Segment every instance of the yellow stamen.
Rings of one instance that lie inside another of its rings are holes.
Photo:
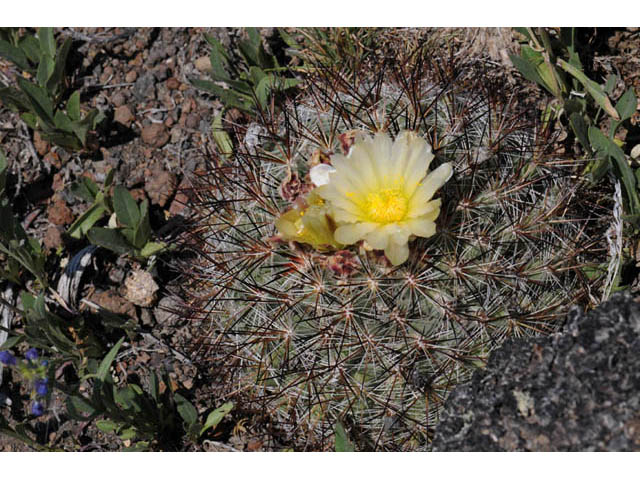
[[[366,209],[368,216],[373,222],[380,223],[390,223],[403,219],[407,211],[408,205],[407,199],[400,189],[392,188],[394,189],[386,189],[379,192],[372,192],[367,195],[366,204]]]

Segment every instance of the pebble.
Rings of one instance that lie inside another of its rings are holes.
[[[180,86],[180,81],[175,77],[171,77],[166,80],[166,85],[169,90],[174,90],[179,88]]]
[[[142,128],[141,137],[144,143],[154,147],[159,148],[163,146],[168,142],[170,138],[165,126],[160,123],[153,123]]]
[[[198,71],[203,72],[208,72],[212,70],[209,56],[203,56],[198,58],[194,61],[194,65]]]
[[[125,82],[127,83],[131,83],[135,82],[138,76],[136,70],[132,70],[128,72],[125,77]]]
[[[65,202],[63,198],[57,194],[54,195],[52,203],[50,203],[47,210],[48,218],[51,223],[55,225],[65,225],[70,224],[74,221],[74,216],[72,212]]]
[[[115,109],[114,117],[114,121],[115,121],[129,128],[134,119],[134,115],[131,111],[130,107],[126,105],[123,105]]]
[[[119,107],[124,105],[126,103],[126,99],[125,95],[121,92],[116,92],[111,98],[111,102],[115,107]]]
[[[136,306],[147,307],[151,305],[155,302],[156,292],[160,289],[151,274],[143,270],[137,270],[130,273],[130,274],[125,280],[125,298]]]
[[[137,101],[147,101],[155,99],[155,90],[154,86],[156,81],[154,76],[152,72],[147,72],[137,79],[133,87],[133,94]]]

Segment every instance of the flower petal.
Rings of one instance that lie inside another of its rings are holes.
[[[317,186],[325,185],[329,183],[329,174],[335,172],[336,170],[333,166],[326,164],[320,164],[313,167],[309,172],[312,183]]]
[[[435,170],[429,173],[416,190],[410,200],[409,212],[412,212],[431,199],[435,193],[453,174],[453,170],[450,163],[447,163],[440,166]]]
[[[355,223],[353,224],[349,224],[338,227],[334,233],[334,237],[336,241],[345,245],[349,245],[357,242],[374,229],[379,225],[372,223]]]
[[[410,204],[407,217],[412,218],[416,218],[423,217],[427,215],[431,218],[433,215],[433,219],[437,218],[440,210],[441,202],[440,198],[422,203],[419,203],[419,196],[413,203],[413,200]]]
[[[408,258],[409,254],[409,250],[408,243],[398,243],[391,241],[385,249],[385,255],[394,266],[398,266],[405,262]]]
[[[407,221],[405,225],[410,230],[411,234],[421,237],[430,237],[436,233],[436,224],[431,219],[421,218],[415,218]]]

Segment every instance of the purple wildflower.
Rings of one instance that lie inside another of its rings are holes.
[[[16,358],[8,351],[0,351],[0,362],[1,362],[5,365],[15,365],[16,363]]]
[[[41,379],[37,379],[34,383],[34,387],[36,392],[39,396],[43,396],[47,395],[48,391],[48,380],[47,378],[43,378]]]
[[[44,408],[41,402],[36,401],[32,404],[31,409],[31,413],[36,416],[41,416],[44,412]]]
[[[38,353],[36,348],[30,348],[25,354],[25,358],[30,361],[35,361],[38,357]]]

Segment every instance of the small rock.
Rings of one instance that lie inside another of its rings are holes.
[[[168,69],[166,65],[160,65],[154,69],[154,77],[155,77],[157,81],[161,82],[167,79],[168,75]]]
[[[111,102],[115,107],[119,107],[125,104],[126,103],[126,99],[125,95],[121,92],[116,92],[111,98]]]
[[[66,225],[72,223],[74,219],[71,209],[67,206],[63,198],[57,194],[53,196],[53,200],[50,204],[47,210],[48,216],[49,221],[55,225]]]
[[[204,56],[197,58],[194,62],[194,67],[201,72],[208,72],[212,70],[211,64],[209,56]]]
[[[156,296],[156,292],[160,289],[151,274],[143,270],[137,270],[130,273],[130,274],[125,281],[125,298],[134,304],[143,307],[149,307],[155,302]]]
[[[135,82],[138,76],[137,72],[136,70],[132,70],[128,72],[125,77],[125,82],[127,83],[131,83]]]
[[[146,179],[145,185],[145,189],[152,203],[164,208],[164,206],[175,191],[176,179],[175,175],[165,170],[160,167],[156,167]]]
[[[130,107],[126,105],[123,105],[115,109],[114,117],[114,121],[115,121],[127,127],[129,127],[134,120],[134,116],[131,111]]]
[[[89,297],[89,300],[103,308],[119,315],[124,315],[133,319],[137,319],[135,306],[120,295],[114,290],[109,290],[105,291],[92,293]]]
[[[169,296],[167,296],[160,299],[157,306],[154,310],[154,315],[158,324],[163,325],[171,325],[175,323],[178,318],[175,312],[179,307],[178,301],[174,298]]]
[[[143,326],[150,327],[154,326],[153,325],[153,318],[149,309],[146,308],[142,308],[140,314],[140,320]]]
[[[170,138],[165,126],[160,123],[153,123],[143,127],[142,130],[141,135],[143,142],[149,145],[154,147],[159,148],[163,146],[168,142]]]
[[[175,143],[179,142],[182,137],[182,131],[180,127],[178,126],[174,126],[171,130],[170,141],[171,143]]]
[[[147,101],[155,99],[155,87],[156,80],[152,72],[148,72],[143,75],[137,79],[133,87],[133,94],[136,100],[140,102]]]
[[[179,88],[180,84],[179,80],[175,77],[171,77],[166,80],[166,85],[169,90],[175,90]]]
[[[44,245],[47,250],[56,250],[63,244],[62,235],[62,230],[59,226],[52,225],[48,227],[43,240]]]

